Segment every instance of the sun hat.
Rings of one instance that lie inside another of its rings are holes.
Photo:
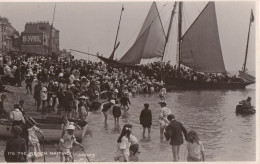
[[[113,100],[109,101],[113,104],[115,104],[115,100]]]
[[[45,88],[44,86],[42,89],[43,92],[46,92],[47,90],[46,86]]]
[[[80,99],[87,99],[89,98],[83,95],[78,98]]]
[[[74,125],[71,125],[67,126],[66,130],[75,130],[75,126]]]
[[[54,82],[54,85],[57,86],[58,86],[58,82]]]

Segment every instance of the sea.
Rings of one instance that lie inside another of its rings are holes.
[[[196,130],[200,139],[203,143],[205,150],[205,160],[214,162],[227,161],[256,161],[256,115],[236,115],[235,111],[237,103],[251,95],[252,99],[252,105],[256,105],[255,85],[249,85],[246,89],[236,90],[212,90],[176,91],[168,92],[166,97],[167,107],[171,109],[177,120],[183,124],[187,130]],[[132,132],[139,140],[139,152],[138,157],[130,160],[142,162],[169,162],[173,161],[172,151],[168,141],[160,141],[159,126],[158,118],[160,107],[158,103],[160,98],[157,92],[153,94],[130,96],[131,105],[127,118],[120,118],[120,127],[114,126],[114,120],[111,111],[108,118],[108,125],[104,126],[104,115],[99,111],[90,113],[88,117],[89,128],[86,135],[82,141],[89,159],[94,162],[113,162],[115,153],[117,149],[117,139],[120,135],[121,129],[125,123],[130,123],[134,126]],[[142,127],[139,123],[139,117],[140,113],[143,108],[144,103],[149,103],[153,118],[150,138],[146,137],[142,137]],[[75,162],[86,162],[87,158],[80,148],[76,146],[75,151]],[[58,156],[46,154],[45,162],[57,162],[61,159]],[[185,152],[187,143],[185,142],[180,148],[180,161],[186,161]],[[46,143],[44,148],[46,152],[56,152],[56,146],[52,143]],[[3,153],[6,141],[1,140],[0,145],[1,155],[0,159],[4,162]],[[43,158],[36,160],[42,162]]]

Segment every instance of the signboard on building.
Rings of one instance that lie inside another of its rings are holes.
[[[21,41],[22,39],[22,45],[43,45],[43,34],[41,33],[24,33],[20,34],[22,35]]]

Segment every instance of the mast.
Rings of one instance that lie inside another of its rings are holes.
[[[55,3],[53,15],[52,23],[50,28],[50,32],[49,45],[49,53],[52,53],[52,32],[54,20],[55,12],[56,7],[56,3]]]
[[[250,34],[251,24],[254,20],[254,18],[252,10],[251,11],[250,19],[249,26],[248,34],[247,41],[246,50],[245,54],[245,58],[242,70],[244,73],[246,70],[246,65],[248,52],[249,40]]]
[[[171,13],[171,16],[169,25],[166,37],[166,41],[164,46],[162,60],[163,61],[165,54],[164,55],[166,47],[166,46],[168,42],[170,31],[171,33],[171,30],[173,19],[177,4],[177,2],[175,2],[174,5],[173,9]]]
[[[123,10],[124,10],[124,6],[122,4],[122,7],[120,17],[118,26],[116,36],[114,45],[112,53],[110,57],[108,58],[112,60],[113,60],[114,56],[114,53],[116,49],[119,45],[119,43],[117,46],[117,39],[120,26],[121,19]]]
[[[181,44],[180,46],[182,35],[182,14],[183,2],[179,2],[179,9],[178,24],[178,67],[177,65],[178,70],[180,70],[180,66],[181,54]]]
[[[166,46],[168,42],[170,31],[171,33],[171,30],[173,19],[177,4],[177,2],[175,2],[174,5],[173,9],[171,13],[170,21],[166,37],[166,39],[163,51],[163,55],[161,61],[162,62],[161,69],[161,81],[163,78],[163,58],[164,60]]]

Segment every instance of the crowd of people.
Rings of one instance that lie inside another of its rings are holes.
[[[134,95],[137,93],[149,93],[158,92],[164,86],[152,76],[147,76],[139,70],[133,70],[125,68],[115,68],[100,62],[95,62],[79,60],[56,60],[46,57],[34,57],[26,55],[28,56],[19,57],[5,61],[3,65],[0,69],[0,73],[2,73],[2,80],[3,84],[9,84],[14,86],[21,87],[23,79],[25,81],[27,93],[33,95],[37,106],[37,110],[44,114],[51,112],[61,113],[62,111],[66,112],[67,118],[80,118],[84,119],[89,110],[96,110],[101,106],[100,102],[113,100],[117,101],[121,100],[120,104],[127,108],[128,102],[124,100],[130,94]],[[36,84],[33,89],[33,82],[37,80]]]
[[[130,95],[134,96],[139,93],[150,93],[159,92],[161,111],[158,117],[160,125],[160,138],[170,140],[172,147],[174,161],[178,161],[180,145],[183,144],[183,134],[188,144],[188,161],[199,161],[204,160],[204,150],[203,145],[195,131],[187,132],[185,128],[180,122],[176,121],[171,109],[167,108],[166,98],[166,90],[160,80],[161,77],[157,73],[151,74],[145,69],[139,70],[135,70],[124,68],[118,68],[110,66],[101,62],[95,62],[80,60],[67,60],[55,58],[48,56],[34,56],[26,55],[18,57],[5,59],[0,69],[1,77],[1,84],[6,84],[21,88],[24,80],[27,94],[32,94],[35,101],[36,111],[44,115],[56,113],[63,116],[62,132],[58,150],[64,153],[61,157],[61,161],[69,161],[73,158],[71,153],[72,145],[75,144],[84,149],[83,145],[76,141],[74,134],[77,125],[67,120],[74,119],[87,120],[89,111],[98,110],[103,111],[104,117],[104,124],[107,124],[108,111],[111,110],[115,120],[115,125],[119,127],[119,117],[127,115],[131,102],[129,98]],[[5,158],[7,162],[26,161],[25,157],[20,155],[15,158],[10,158],[14,155],[7,152],[15,152],[19,151],[24,152],[27,145],[31,152],[40,152],[39,140],[36,135],[37,132],[44,136],[41,130],[36,126],[36,122],[26,115],[26,111],[23,108],[24,101],[22,100],[17,104],[14,105],[14,109],[9,113],[4,110],[3,105],[6,95],[2,94],[0,102],[0,114],[1,118],[8,118],[13,122],[12,133],[13,137],[7,144],[5,152]],[[118,145],[118,149],[113,158],[117,161],[129,161],[129,157],[135,157],[139,152],[139,140],[131,133],[132,125],[128,123],[125,124],[117,141]],[[150,138],[152,122],[152,113],[149,108],[149,104],[145,103],[144,108],[140,114],[140,123],[143,128],[143,135],[144,137],[147,129]],[[23,136],[24,126],[25,122],[29,123],[26,128],[27,132],[26,136]],[[14,146],[18,141],[20,145],[18,149],[14,150]],[[34,155],[31,160],[34,161],[38,157]],[[146,68],[150,68],[149,64]]]
[[[142,66],[143,71],[144,69],[145,74],[151,76],[155,76],[157,80],[161,79],[165,79],[163,80],[168,81],[179,79],[190,81],[199,82],[237,82],[241,81],[241,78],[239,78],[235,75],[231,75],[227,73],[207,73],[197,72],[187,67],[183,66],[178,70],[176,66],[171,65],[170,62],[163,63],[161,62],[154,62]]]

